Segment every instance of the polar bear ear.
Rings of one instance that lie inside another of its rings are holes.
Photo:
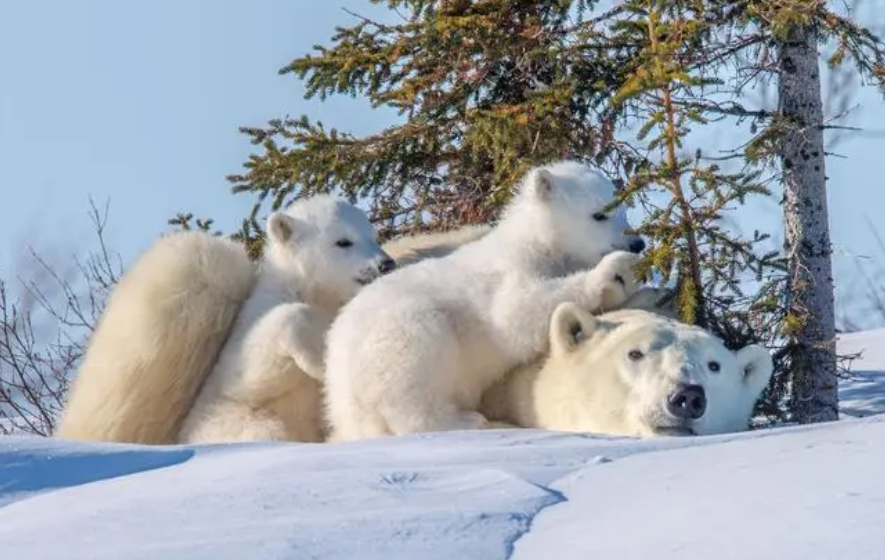
[[[553,176],[547,169],[539,168],[532,171],[526,185],[528,192],[534,199],[542,201],[549,201],[552,193],[554,180]]]
[[[762,392],[769,381],[773,372],[773,361],[769,352],[761,346],[757,345],[749,345],[735,352],[738,364],[747,388],[757,396]]]
[[[574,303],[567,302],[559,305],[552,314],[549,334],[551,350],[559,354],[563,354],[573,351],[582,345],[593,333],[597,329],[598,319],[585,309]]]
[[[292,238],[294,230],[294,219],[290,216],[282,212],[273,212],[268,219],[268,235],[272,243],[281,244],[288,242]]]

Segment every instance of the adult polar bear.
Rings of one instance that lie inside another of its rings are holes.
[[[643,310],[620,310],[595,316],[572,303],[564,303],[554,311],[549,328],[550,352],[545,358],[516,369],[486,391],[479,409],[490,421],[528,428],[641,437],[669,435],[706,435],[739,432],[747,429],[755,403],[771,377],[773,366],[770,354],[761,346],[751,345],[736,351],[729,351],[721,340],[704,330]]]
[[[320,399],[319,384],[303,372],[318,376],[322,359],[322,330],[311,319],[334,316],[340,306],[365,284],[392,268],[393,263],[377,244],[375,232],[364,213],[350,205],[323,195],[300,200],[284,211],[270,216],[269,248],[257,271],[240,244],[199,232],[181,232],[162,237],[135,262],[115,288],[73,383],[56,435],[64,438],[154,444],[174,443],[198,393],[216,362],[238,316],[241,325],[253,322],[258,314],[276,306],[260,326],[271,339],[257,343],[274,358],[288,352],[292,360],[272,364],[281,368],[267,373],[266,391],[280,390],[278,381],[284,372],[292,374],[288,382],[298,387],[297,399],[310,402],[306,408],[316,410]],[[249,380],[232,374],[245,340],[244,328],[235,332],[223,358],[226,370],[217,377]],[[288,331],[275,330],[281,319],[297,319]],[[235,389],[236,383],[213,382],[209,388]],[[291,371],[296,363],[301,372]],[[257,332],[248,342],[256,342]]]
[[[182,232],[163,237],[137,259],[116,285],[108,298],[103,315],[90,339],[82,362],[70,386],[65,407],[54,435],[64,438],[101,441],[158,444],[175,442],[180,425],[203,380],[217,359],[218,353],[239,311],[239,304],[248,296],[253,284],[253,267],[241,244],[199,232]]]
[[[615,195],[612,183],[580,163],[566,161],[530,170],[493,231],[441,258],[427,259],[397,271],[368,286],[344,306],[327,334],[325,403],[334,441],[431,431],[482,428],[487,422],[476,410],[484,390],[511,369],[538,357],[546,349],[549,316],[560,302],[573,301],[591,310],[615,309],[634,293],[636,286],[633,270],[645,245],[640,238],[624,235],[629,226],[622,206],[610,213],[603,212]]]

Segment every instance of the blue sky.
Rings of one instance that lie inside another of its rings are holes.
[[[335,24],[347,21],[342,5],[365,10],[365,1],[310,2],[287,0],[264,0],[260,2],[206,1],[30,0],[4,3],[0,11],[0,183],[3,194],[0,227],[0,265],[5,265],[26,245],[80,249],[89,243],[88,196],[111,203],[111,229],[115,246],[128,260],[164,229],[166,220],[179,210],[193,210],[199,215],[215,217],[220,227],[231,228],[252,205],[249,195],[232,196],[224,175],[239,171],[252,147],[236,128],[241,125],[262,125],[270,118],[303,112],[357,131],[372,131],[389,122],[389,115],[369,110],[366,103],[348,98],[320,104],[304,102],[298,80],[277,75],[277,69],[329,36]]]
[[[353,21],[341,7],[384,18],[386,11],[363,0],[264,0],[260,2],[146,0],[24,0],[4,2],[0,10],[0,271],[4,279],[23,272],[20,256],[31,246],[58,259],[90,247],[91,231],[87,217],[89,195],[101,203],[110,198],[109,239],[127,263],[166,227],[166,220],[180,209],[215,218],[220,228],[228,230],[252,207],[249,195],[231,195],[225,175],[239,171],[252,148],[237,126],[260,125],[270,118],[306,113],[336,127],[359,133],[371,132],[391,123],[391,113],[371,110],[365,102],[348,98],[308,103],[296,78],[279,76],[276,70],[317,43],[327,43],[335,25]],[[865,89],[853,101],[862,106],[848,121],[879,133],[843,141],[834,149],[849,158],[828,160],[831,218],[840,296],[848,296],[859,256],[881,257],[865,220],[878,224],[885,200],[881,165],[885,152],[885,106],[871,89]],[[770,202],[740,220],[743,228],[776,228],[779,209]]]

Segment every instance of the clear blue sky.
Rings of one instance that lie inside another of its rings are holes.
[[[348,98],[322,103],[304,102],[298,80],[277,75],[278,69],[315,44],[325,42],[336,24],[349,20],[342,6],[373,12],[366,1],[264,0],[260,2],[145,0],[32,0],[4,3],[0,9],[0,198],[0,266],[8,267],[22,246],[84,248],[89,241],[88,197],[110,201],[114,245],[129,259],[166,228],[166,219],[181,209],[216,218],[219,226],[229,229],[252,207],[249,195],[232,196],[224,175],[240,171],[252,147],[237,130],[240,125],[262,125],[270,118],[306,112],[327,122],[358,131],[372,131],[389,122],[389,115],[371,111],[366,103]]]
[[[181,209],[216,218],[220,228],[229,229],[252,207],[249,195],[231,195],[224,175],[238,171],[252,148],[236,128],[241,125],[260,125],[270,118],[306,113],[331,125],[359,133],[376,130],[391,122],[392,114],[370,110],[365,102],[346,98],[321,103],[304,101],[298,81],[276,74],[279,68],[317,43],[327,43],[335,25],[353,21],[341,7],[384,18],[387,11],[364,0],[264,0],[260,2],[155,0],[32,0],[3,3],[0,11],[0,275],[13,276],[27,245],[59,258],[89,248],[88,197],[111,202],[111,246],[129,261],[166,227],[166,219]],[[840,296],[847,295],[858,254],[881,258],[864,218],[879,224],[885,200],[882,161],[885,156],[885,106],[869,88],[855,99],[863,107],[851,120],[880,134],[839,143],[836,150],[850,158],[828,160],[831,218]],[[777,224],[778,208],[770,204],[742,220],[742,227],[768,229]]]

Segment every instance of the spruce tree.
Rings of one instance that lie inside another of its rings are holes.
[[[839,45],[833,63],[851,60],[865,75],[882,81],[882,43],[873,34],[829,10],[824,1],[778,3],[772,0],[626,0],[603,12],[590,0],[385,0],[397,17],[389,24],[354,15],[354,25],[338,28],[328,44],[294,60],[279,71],[305,81],[307,97],[362,96],[375,107],[394,108],[399,122],[375,134],[359,137],[304,117],[271,120],[266,126],[242,128],[262,150],[247,161],[243,172],[230,177],[235,192],[252,194],[258,202],[238,233],[258,255],[261,249],[260,213],[317,192],[336,192],[355,202],[365,202],[383,236],[493,221],[517,180],[530,166],[565,157],[591,162],[624,185],[617,204],[642,205],[648,216],[638,229],[650,242],[646,266],[658,269],[664,282],[675,286],[681,317],[717,332],[733,347],[760,341],[775,350],[777,374],[770,388],[766,412],[779,412],[791,386],[801,387],[807,371],[808,345],[830,335],[807,321],[808,301],[796,280],[797,253],[766,250],[767,234],[756,232],[747,238],[729,230],[722,218],[737,213],[749,196],[769,196],[778,166],[802,151],[788,133],[789,106],[777,111],[744,107],[743,89],[777,77],[777,62],[792,43],[783,32],[801,24]],[[728,117],[744,124],[749,140],[731,154],[743,164],[729,167],[690,143],[689,132]],[[812,359],[830,364],[835,351],[830,344]],[[750,80],[732,74],[735,66],[754,68]],[[813,382],[813,391],[831,391],[825,384]],[[818,201],[822,190],[802,194]],[[819,329],[813,341],[801,333]],[[823,126],[812,116],[812,128]],[[787,238],[801,245],[803,238]]]
[[[792,334],[796,345],[792,370],[794,382],[792,411],[801,423],[838,420],[838,382],[835,343],[835,309],[826,189],[824,134],[824,120],[816,26],[808,23],[790,25],[779,45],[778,68],[778,91],[779,111],[785,128],[780,152],[783,173],[786,249],[789,262],[790,317],[801,318]]]
[[[783,177],[786,254],[789,265],[787,334],[790,338],[792,395],[791,412],[799,423],[838,420],[838,379],[832,259],[827,201],[824,131],[826,124],[822,101],[819,45],[824,38],[831,38],[837,47],[829,60],[831,67],[850,59],[865,78],[871,78],[885,94],[885,50],[881,39],[865,29],[831,11],[823,1],[777,3],[770,1],[758,2],[755,10],[776,47],[776,64],[778,111],[770,127],[778,139],[777,148]]]
[[[785,237],[784,258],[788,271],[782,304],[785,315],[778,329],[779,339],[785,342],[781,353],[788,376],[781,376],[779,386],[790,385],[789,418],[803,423],[838,419],[838,377],[832,268],[826,193],[824,130],[827,126],[822,103],[820,46],[830,44],[834,51],[826,61],[831,68],[847,63],[885,93],[885,47],[881,38],[835,11],[829,2],[821,0],[786,2],[775,0],[759,0],[744,2],[722,2],[731,15],[729,30],[737,35],[733,55],[738,60],[753,60],[756,82],[771,81],[777,85],[777,110],[736,111],[740,116],[757,115],[763,131],[747,145],[746,160],[760,162],[776,160],[783,191]]]
[[[352,200],[366,200],[383,235],[489,222],[510,195],[510,187],[532,165],[567,156],[586,159],[603,158],[615,143],[611,130],[598,125],[612,90],[624,81],[623,73],[632,53],[611,43],[595,21],[583,18],[594,2],[586,0],[504,1],[471,2],[402,0],[385,3],[406,19],[392,25],[358,17],[353,26],[338,28],[329,47],[317,47],[315,52],[291,61],[280,73],[295,75],[306,83],[307,97],[325,98],[336,94],[366,97],[372,105],[394,108],[402,122],[371,136],[360,138],[304,117],[271,121],[266,127],[243,129],[264,152],[249,159],[244,173],[231,177],[236,192],[250,192],[273,209],[297,196],[337,190]],[[242,233],[251,238],[259,225],[250,220]]]

